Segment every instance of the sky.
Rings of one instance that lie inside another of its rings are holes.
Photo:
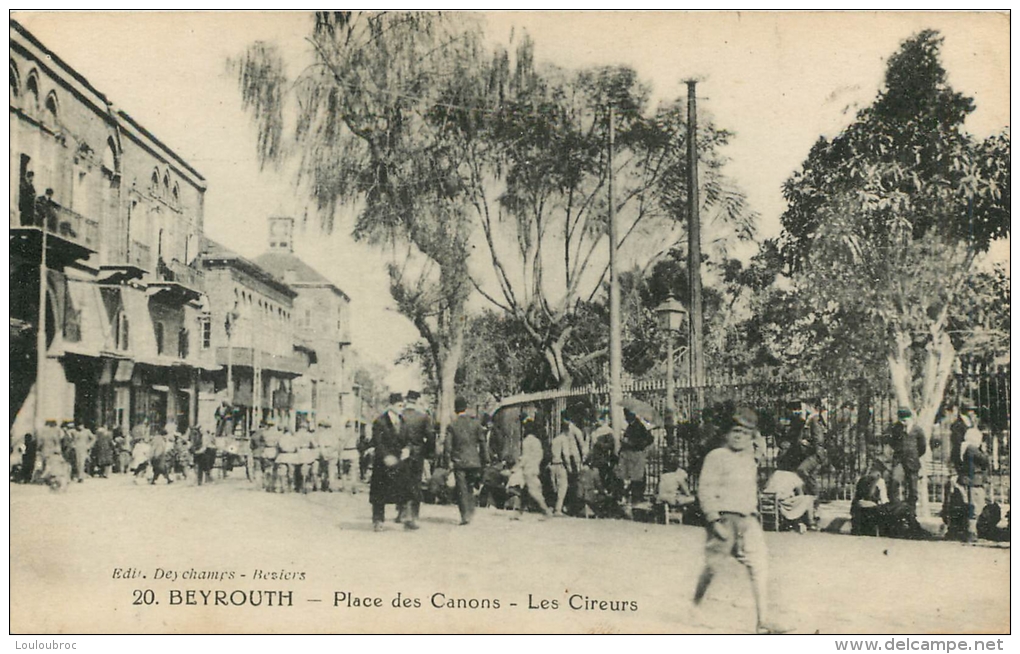
[[[854,112],[872,101],[881,85],[886,61],[902,41],[923,28],[936,28],[946,37],[942,53],[951,86],[975,99],[977,110],[968,118],[967,129],[982,138],[1009,125],[1009,17],[995,13],[841,12],[670,12],[490,12],[483,16],[489,41],[504,44],[523,28],[535,39],[537,59],[568,68],[620,63],[632,66],[652,88],[655,102],[685,95],[684,79],[697,78],[699,114],[736,134],[725,152],[730,160],[725,170],[747,194],[750,206],[761,215],[760,237],[777,236],[783,209],[782,184],[797,168],[820,135],[835,136],[851,120]],[[260,171],[255,155],[255,129],[240,107],[240,94],[224,63],[255,40],[273,41],[289,52],[304,51],[311,20],[307,13],[60,13],[15,12],[11,15],[109,98],[203,174],[206,179],[205,230],[209,236],[252,258],[267,248],[266,218],[271,215],[304,215],[305,199],[296,195],[285,172]],[[312,221],[298,231],[294,250],[352,297],[352,339],[361,356],[388,368],[387,383],[396,390],[421,386],[416,370],[392,365],[402,348],[417,338],[416,329],[392,308],[384,266],[390,254],[352,240],[348,223],[324,235]]]

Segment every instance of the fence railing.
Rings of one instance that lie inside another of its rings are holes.
[[[816,478],[818,496],[824,500],[851,500],[856,482],[877,458],[887,462],[892,459],[891,428],[896,421],[898,404],[890,392],[877,392],[861,380],[829,380],[775,378],[767,380],[720,383],[702,387],[681,387],[676,390],[677,421],[669,432],[664,425],[653,428],[654,445],[650,448],[646,473],[648,491],[653,494],[665,467],[678,464],[687,470],[695,481],[706,452],[719,443],[735,406],[747,406],[757,410],[760,430],[766,442],[765,455],[759,467],[763,480],[777,468],[785,444],[799,437],[790,404],[810,401],[822,414],[825,454]],[[979,407],[978,418],[992,462],[990,493],[995,498],[1008,498],[1010,483],[1010,386],[1008,370],[954,375],[947,389],[943,408],[926,443],[927,452],[922,459],[922,473],[927,481],[929,502],[943,502],[945,484],[955,475],[955,464],[950,459],[949,432],[957,414],[950,409],[965,399]],[[501,402],[499,411],[527,408],[544,422],[547,434],[556,434],[557,418],[562,410],[585,430],[591,430],[598,413],[609,408],[609,387],[593,385],[566,390],[557,390],[514,396]],[[663,417],[667,406],[665,380],[639,380],[623,384],[623,394],[649,404]],[[519,447],[519,435],[501,439],[509,448]]]

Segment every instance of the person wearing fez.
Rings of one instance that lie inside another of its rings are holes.
[[[409,457],[409,448],[406,448],[401,414],[403,397],[400,393],[392,393],[389,398],[389,407],[373,423],[372,428],[373,466],[370,484],[369,500],[372,507],[372,518],[374,531],[379,532],[384,530],[386,504],[403,505],[410,499],[406,479],[401,461]]]
[[[403,462],[407,479],[409,498],[401,512],[405,528],[411,530],[417,529],[422,492],[422,483],[425,456],[428,456],[432,439],[431,421],[428,415],[417,407],[417,403],[421,396],[417,390],[408,390],[402,416],[404,433],[403,440],[409,451],[407,460]]]

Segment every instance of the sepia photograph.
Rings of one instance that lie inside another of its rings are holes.
[[[15,649],[82,649],[87,635],[504,634],[672,634],[753,637],[753,645],[779,641],[838,650],[1004,650],[1010,624],[1010,15],[1009,11],[12,11],[9,15],[9,632]]]

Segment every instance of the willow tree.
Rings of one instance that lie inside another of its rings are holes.
[[[471,288],[466,274],[471,221],[466,212],[471,206],[455,171],[463,144],[444,137],[430,118],[458,70],[475,68],[479,55],[479,32],[469,23],[430,13],[348,12],[317,12],[307,38],[308,50],[301,60],[289,62],[275,45],[256,41],[232,65],[237,72],[242,101],[258,127],[257,149],[262,163],[294,172],[294,187],[314,205],[323,231],[333,231],[342,206],[357,207],[352,236],[396,253],[388,267],[391,293],[400,312],[412,321],[427,344],[440,380],[439,418],[443,430],[452,414],[455,375],[462,352],[466,301]],[[302,67],[296,77],[287,76],[288,63]]]
[[[1009,131],[979,142],[963,131],[965,117],[975,108],[972,100],[949,87],[939,56],[942,37],[929,29],[904,42],[888,63],[884,86],[873,103],[833,140],[821,139],[784,188],[789,207],[783,217],[782,250],[794,273],[800,321],[823,328],[814,333],[825,340],[813,346],[851,349],[886,367],[898,403],[916,409],[921,427],[931,429],[957,356],[950,323],[973,289],[976,259],[997,239],[1009,235]],[[815,363],[838,367],[855,365],[831,356]],[[797,325],[786,325],[787,331],[797,331]]]

